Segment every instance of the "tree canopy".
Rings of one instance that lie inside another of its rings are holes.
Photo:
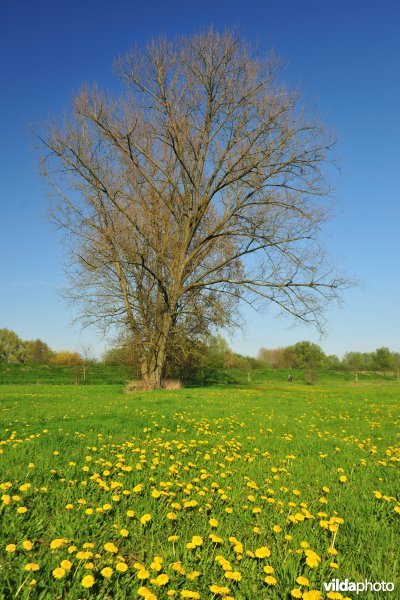
[[[125,88],[120,94],[103,92],[97,87],[85,87],[74,99],[71,113],[63,119],[53,120],[40,135],[44,150],[42,168],[53,192],[52,219],[65,233],[72,259],[70,297],[80,305],[83,321],[128,332],[140,354],[140,370],[147,387],[159,387],[168,356],[183,338],[200,340],[217,327],[237,324],[241,301],[257,306],[265,301],[293,317],[321,328],[325,304],[335,298],[346,281],[330,268],[320,244],[321,228],[327,216],[325,168],[333,142],[320,121],[307,115],[298,94],[280,84],[281,63],[273,54],[264,57],[254,52],[235,32],[220,34],[213,30],[190,37],[154,40],[142,49],[135,49],[117,62],[116,71]]]

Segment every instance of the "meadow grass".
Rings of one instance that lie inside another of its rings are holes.
[[[0,598],[140,598],[151,599],[184,598],[252,600],[299,598],[306,599],[356,597],[352,594],[327,595],[322,585],[333,578],[393,582],[397,589],[388,597],[399,598],[400,480],[399,387],[397,383],[308,385],[283,383],[251,384],[245,386],[124,394],[121,386],[4,385],[0,387],[1,442],[0,449],[1,522],[0,557]],[[365,593],[358,598],[376,598],[376,593]]]

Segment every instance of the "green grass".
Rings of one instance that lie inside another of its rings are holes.
[[[60,384],[69,385],[73,384],[86,385],[122,384],[138,377],[137,368],[120,365],[105,365],[100,363],[90,364],[86,366],[25,364],[12,364],[0,363],[0,384]],[[289,371],[293,376],[292,386],[300,384],[312,385],[350,383],[356,383],[356,376],[354,372],[343,370],[314,370],[310,372],[306,369],[281,369],[259,368],[248,371],[233,368],[220,370],[216,369],[207,374],[198,373],[199,386],[204,384],[241,385],[253,385],[286,384]],[[389,372],[384,373],[372,372],[361,372],[357,374],[358,383],[369,383],[396,382],[397,374]]]
[[[96,364],[87,365],[86,367],[81,366],[63,365],[18,364],[12,364],[0,363],[0,384],[62,384],[66,385],[77,384],[95,385],[100,384],[121,384],[136,376],[136,369],[132,369],[124,366]]]
[[[210,585],[228,586],[234,600],[285,600],[293,588],[308,590],[294,582],[301,574],[309,579],[310,589],[323,591],[323,582],[336,578],[357,581],[393,581],[398,589],[387,597],[399,598],[399,573],[400,495],[399,385],[395,383],[322,383],[321,378],[312,385],[274,381],[251,381],[248,385],[124,395],[121,385],[4,385],[0,387],[2,504],[0,519],[0,598],[86,598],[123,599],[137,596],[140,586],[144,598],[168,599],[173,589],[179,599],[185,589],[201,599],[222,598],[209,590]],[[229,579],[215,558],[218,554],[230,563],[231,571],[241,573],[241,582]],[[59,581],[51,573],[66,558],[73,566]],[[315,568],[306,564],[306,543],[321,559]],[[276,585],[265,583],[264,565],[273,567]],[[92,589],[81,587],[82,578],[91,572],[96,580]],[[250,555],[258,548],[268,547],[271,556],[262,559]],[[94,544],[92,557],[80,558],[84,543]],[[138,562],[150,573],[149,580],[138,580]],[[103,548],[108,541],[117,545],[119,558]],[[200,547],[186,548],[194,535],[204,539]],[[154,579],[164,572],[169,578],[167,585],[159,586]],[[23,570],[27,563],[37,563],[41,568],[34,573]],[[110,581],[100,574],[107,565],[114,569]],[[163,557],[161,571],[155,571],[154,556]],[[126,561],[127,572],[117,573],[116,564]],[[60,548],[51,548],[52,540],[66,539]],[[34,543],[31,551],[22,549],[23,540]],[[186,573],[182,574],[172,566],[179,560]],[[224,541],[215,544],[209,537],[212,532]],[[140,517],[150,513],[151,521],[142,525]],[[217,518],[218,528],[210,527],[209,518]],[[365,593],[357,598],[376,598],[376,594]],[[15,552],[5,551],[8,544],[16,544]],[[328,549],[333,545],[339,554],[330,556]],[[336,530],[332,526],[334,518],[342,519]],[[27,507],[27,513],[18,514],[18,507]],[[179,535],[177,541],[167,541],[170,535]],[[25,483],[31,484],[28,489],[18,489]],[[173,511],[177,519],[166,518]]]

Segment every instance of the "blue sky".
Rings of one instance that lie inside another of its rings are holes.
[[[400,206],[397,182],[400,165],[400,37],[398,33],[400,6],[395,0],[378,2],[354,0],[310,1],[286,0],[285,4],[267,0],[231,1],[92,1],[27,2],[22,0],[4,0],[1,4],[0,33],[1,76],[0,147],[0,326],[12,329],[25,339],[40,338],[56,349],[77,349],[81,343],[89,344],[99,354],[105,343],[94,331],[80,332],[78,327],[70,327],[74,312],[60,296],[59,291],[65,282],[63,249],[56,234],[45,220],[46,196],[43,184],[38,177],[29,126],[67,109],[72,96],[84,82],[96,82],[105,87],[115,86],[112,70],[113,60],[136,43],[144,44],[151,36],[189,34],[212,25],[216,28],[238,27],[248,41],[258,43],[262,51],[274,48],[287,64],[283,79],[291,86],[300,88],[308,105],[315,106],[324,121],[339,136],[336,150],[341,172],[335,178],[335,217],[327,229],[326,245],[334,261],[343,264],[349,274],[362,281],[362,285],[344,293],[345,306],[328,312],[328,333],[322,340],[312,329],[290,326],[290,322],[278,318],[272,309],[261,315],[246,311],[247,329],[229,340],[235,351],[255,355],[261,346],[275,347],[306,339],[320,343],[326,352],[341,355],[347,350],[369,351],[383,345],[400,352],[399,302]]]

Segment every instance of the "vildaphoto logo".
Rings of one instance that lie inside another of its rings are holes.
[[[324,582],[323,584],[326,592],[356,592],[357,594],[368,591],[379,592],[392,592],[394,589],[394,583],[382,581],[380,582],[371,582],[367,580],[359,582],[350,581],[346,578],[345,580],[333,579],[329,582]]]

